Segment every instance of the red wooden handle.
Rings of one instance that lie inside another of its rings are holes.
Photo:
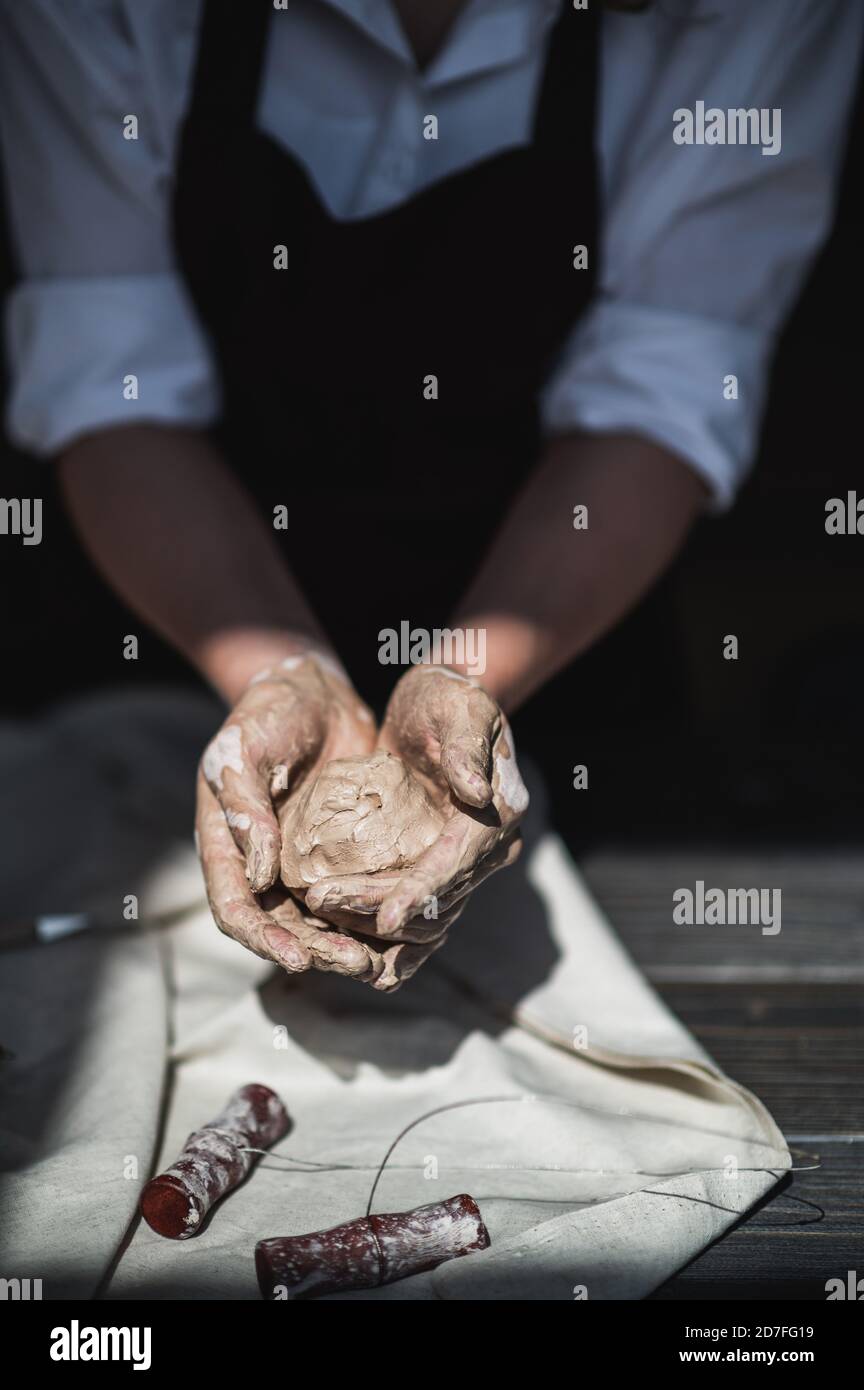
[[[472,1196],[461,1194],[441,1203],[423,1206],[407,1212],[374,1215],[326,1230],[305,1235],[262,1240],[256,1245],[255,1258],[259,1286],[265,1298],[277,1300],[374,1287],[431,1269],[445,1261],[487,1248],[490,1240],[478,1207]]]
[[[149,1225],[160,1235],[174,1239],[186,1239],[197,1233],[207,1212],[220,1198],[239,1184],[249,1172],[255,1157],[248,1148],[267,1148],[287,1132],[290,1122],[285,1107],[276,1093],[264,1085],[252,1083],[234,1093],[219,1116],[189,1136],[180,1156],[168,1170],[148,1182],[141,1195],[141,1211]]]

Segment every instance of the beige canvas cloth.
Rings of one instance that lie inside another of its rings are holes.
[[[374,1210],[401,1210],[469,1191],[478,1201],[491,1235],[491,1249],[385,1288],[346,1297],[405,1299],[630,1299],[643,1297],[716,1238],[769,1190],[791,1161],[784,1140],[762,1103],[722,1073],[650,989],[593,901],[561,841],[549,827],[535,777],[522,860],[480,889],[445,946],[402,991],[388,997],[331,975],[287,978],[219,934],[209,916],[189,835],[191,769],[219,714],[206,702],[167,693],[84,702],[34,729],[0,729],[0,806],[14,844],[3,878],[6,917],[26,901],[43,911],[82,906],[82,895],[113,921],[126,894],[139,896],[139,924],[2,953],[2,1042],[10,1051],[3,1105],[2,1273],[42,1279],[44,1297],[256,1299],[253,1253],[257,1239],[324,1228],[363,1215],[376,1169],[396,1133],[427,1111],[464,1099],[506,1098],[437,1115],[416,1126],[398,1146],[379,1185]],[[217,1114],[233,1088],[251,1081],[267,1083],[284,1097],[293,1129],[274,1149],[292,1164],[267,1157],[188,1242],[162,1240],[135,1217],[142,1183],[176,1156],[189,1132]],[[44,850],[44,788],[70,811],[68,838]]]

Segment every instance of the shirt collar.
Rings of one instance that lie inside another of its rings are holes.
[[[467,6],[457,18],[443,48],[423,74],[426,85],[433,88],[487,70],[509,65],[523,58],[534,46],[540,33],[549,26],[561,6],[562,0],[468,0]],[[318,0],[342,15],[404,65],[414,69],[415,60],[395,10],[388,0]]]

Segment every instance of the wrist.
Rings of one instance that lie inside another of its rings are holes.
[[[193,655],[195,666],[230,706],[234,705],[255,678],[291,659],[318,655],[327,667],[342,674],[346,684],[351,684],[332,649],[323,637],[299,630],[268,628],[241,628],[214,634],[201,643]]]
[[[454,661],[448,664],[451,670],[472,680],[483,688],[505,713],[511,713],[542,685],[548,674],[550,636],[535,625],[514,615],[485,615],[480,614],[457,620],[453,625],[475,634],[474,648],[482,654],[482,660],[472,663]]]

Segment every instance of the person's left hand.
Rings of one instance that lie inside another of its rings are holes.
[[[410,869],[399,875],[343,876],[322,880],[307,893],[306,906],[311,912],[346,913],[369,920],[364,930],[375,937],[439,947],[476,886],[497,869],[513,863],[521,850],[520,822],[529,799],[517,767],[511,730],[500,707],[481,687],[445,668],[421,666],[410,669],[398,682],[388,704],[379,745],[403,759],[419,777],[446,820],[439,836]]]

